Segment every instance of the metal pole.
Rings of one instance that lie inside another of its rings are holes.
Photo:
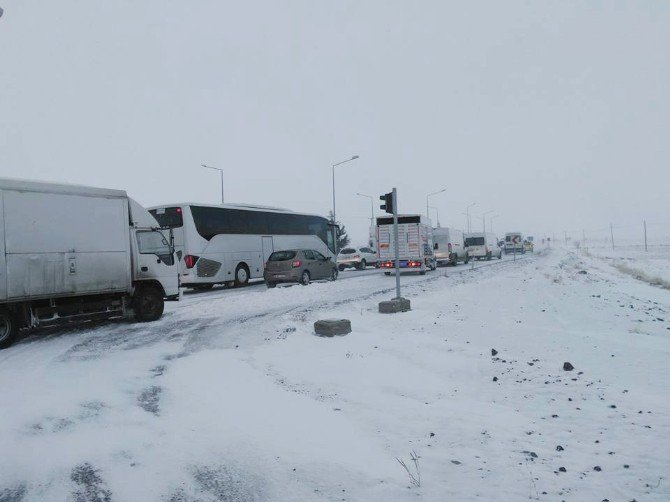
[[[614,251],[614,247],[613,230],[613,225],[610,223],[611,236],[612,248]]]
[[[394,232],[395,262],[396,284],[396,297],[397,299],[401,298],[400,285],[399,255],[399,247],[398,216],[397,193],[395,186],[392,191],[393,203],[393,212]]]
[[[335,187],[335,164],[332,164],[332,200],[332,206],[333,224],[335,224],[336,220],[336,208]],[[336,252],[337,250],[337,242],[336,244]]]
[[[647,229],[646,220],[644,220],[644,236],[645,248],[645,252],[649,251],[648,250],[647,241]]]
[[[224,204],[224,187],[223,170],[220,170],[221,188],[221,203]]]

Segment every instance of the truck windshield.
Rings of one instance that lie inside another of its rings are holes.
[[[158,231],[137,231],[137,237],[138,249],[141,254],[153,254],[157,256],[165,263],[169,265],[173,265],[173,258],[169,243],[163,234]]]

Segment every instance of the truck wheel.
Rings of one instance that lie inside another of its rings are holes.
[[[343,271],[345,270],[345,266],[341,265],[338,266],[339,271]]]
[[[361,270],[365,270],[367,266],[365,259],[363,259],[360,264],[358,268]]]
[[[249,271],[247,267],[244,263],[240,263],[237,267],[235,273],[235,286],[243,286],[248,284],[249,278]]]
[[[268,289],[274,288],[276,287],[276,283],[272,282],[266,282],[266,285]]]
[[[0,349],[7,348],[13,344],[18,334],[18,323],[16,317],[8,311],[2,310],[0,313]]]
[[[133,300],[135,316],[136,320],[140,322],[148,322],[157,320],[162,316],[164,309],[164,300],[161,292],[156,286],[140,286],[136,292]]]
[[[391,274],[391,272],[384,271],[386,272],[383,273],[387,276],[390,276]]]

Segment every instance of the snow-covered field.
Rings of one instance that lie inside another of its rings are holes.
[[[599,257],[607,261],[620,270],[620,271],[654,284],[663,285],[670,290],[670,245],[660,245],[658,246],[650,246],[646,252],[643,246],[627,246],[617,247],[613,250],[609,247],[596,247],[588,249],[588,254]]]
[[[0,452],[0,501],[260,501],[551,500],[670,501],[670,292],[619,270],[601,257],[555,249],[516,260],[492,261],[474,270],[462,266],[419,277],[403,277],[404,295],[412,299],[411,313],[379,315],[376,302],[392,297],[393,279],[377,273],[332,283],[268,290],[260,287],[188,296],[170,307],[161,321],[148,325],[117,323],[71,330],[50,330],[0,353]],[[312,333],[315,319],[350,318],[354,331],[346,337],[320,338]],[[564,361],[574,365],[573,371],[563,371]]]

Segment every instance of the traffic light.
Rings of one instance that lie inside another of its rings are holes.
[[[379,197],[381,201],[384,201],[384,204],[380,205],[380,209],[384,210],[386,213],[393,214],[394,210],[393,199],[393,192],[392,192],[382,195]]]

